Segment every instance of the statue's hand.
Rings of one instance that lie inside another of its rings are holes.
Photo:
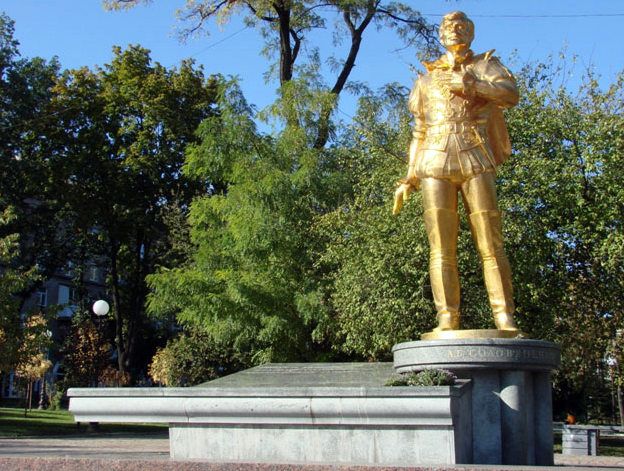
[[[474,82],[475,82],[476,78],[473,73],[469,71],[462,65],[459,71],[451,71],[451,76],[448,84],[449,88],[453,93],[460,94],[470,95],[472,91]]]
[[[394,193],[393,215],[397,215],[401,210],[403,205],[408,199],[410,194],[414,189],[412,184],[404,181],[401,181]]]

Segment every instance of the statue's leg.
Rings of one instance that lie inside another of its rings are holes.
[[[424,219],[429,241],[430,251],[430,280],[437,313],[438,325],[435,330],[454,330],[459,329],[460,321],[459,307],[460,303],[460,293],[456,251],[459,221],[457,211],[457,197],[458,189],[456,185],[447,180],[432,178],[426,178],[421,180],[421,186],[423,194]]]
[[[462,184],[462,193],[467,206],[472,234],[482,261],[484,279],[495,322],[497,328],[503,330],[517,330],[513,317],[514,310],[513,293],[510,265],[504,250],[502,232],[501,215],[497,206],[494,173],[485,173],[476,176]]]

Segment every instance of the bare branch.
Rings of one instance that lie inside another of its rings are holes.
[[[351,20],[350,16],[346,11],[344,17],[351,32],[352,37],[350,50],[340,73],[332,89],[332,93],[338,95],[342,90],[355,63],[361,43],[363,32],[377,13],[377,8],[378,2],[370,2],[365,16],[359,26],[355,27]]]
[[[356,30],[354,25],[351,19],[350,12],[346,9],[343,13],[343,18],[352,36],[356,33]]]
[[[322,4],[314,5],[307,9],[302,12],[302,15],[304,15],[318,8],[330,6],[336,6],[332,3],[324,3]]]
[[[351,34],[351,44],[348,55],[331,91],[334,96],[338,97],[342,91],[353,68],[361,45],[362,35],[365,30],[377,13],[378,1],[369,1],[366,14],[357,28],[352,21],[350,12],[348,9],[344,11],[343,16],[345,22]],[[331,106],[325,106],[321,113],[319,121],[319,131],[315,142],[314,147],[318,149],[323,148],[328,141],[330,128],[329,121],[331,114],[333,110]]]
[[[209,8],[204,4],[197,5],[197,7],[188,12],[182,19],[189,21],[199,15],[199,18],[195,26],[186,29],[185,34],[187,35],[191,35],[201,29],[206,20],[217,13],[221,8],[229,2],[229,0],[223,0],[210,8]],[[137,1],[135,0],[125,0],[128,1]],[[120,1],[125,1],[123,0],[117,0]]]
[[[290,40],[291,34],[291,17],[290,19],[291,11],[290,7],[284,7],[283,3],[273,3],[273,7],[279,18],[280,55],[280,82],[282,85],[292,79],[294,61],[293,60],[293,52]]]
[[[422,25],[422,21],[420,20],[414,20],[398,16],[387,10],[383,9],[378,9],[378,12],[384,14],[397,21],[402,22],[408,24],[413,24]]]
[[[302,39],[298,34],[298,32],[291,28],[290,30],[290,34],[293,39],[294,43],[293,49],[292,52],[292,59],[291,59],[293,64],[295,63],[300,49],[301,43],[301,39]]]

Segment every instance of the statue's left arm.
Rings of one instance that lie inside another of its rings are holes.
[[[491,55],[492,51],[484,54],[475,66],[473,70],[468,72],[463,71],[461,79],[463,88],[462,92],[467,95],[476,96],[491,102],[502,108],[508,108],[514,106],[518,103],[519,97],[518,89],[514,78],[507,68],[503,66],[497,58]]]

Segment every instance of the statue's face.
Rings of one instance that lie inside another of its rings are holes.
[[[447,49],[452,49],[461,46],[469,47],[474,37],[474,33],[473,29],[469,23],[461,19],[451,19],[443,22],[440,27],[440,40],[443,46]]]

